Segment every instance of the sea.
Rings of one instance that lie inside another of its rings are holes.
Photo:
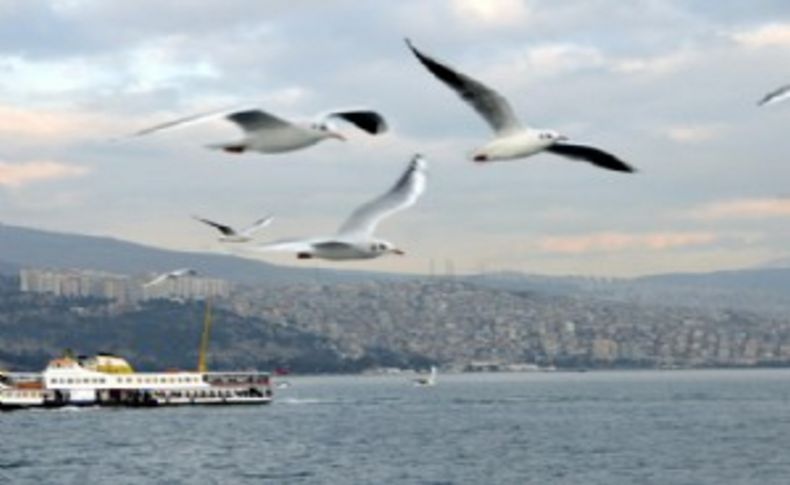
[[[84,408],[4,412],[0,416],[0,484],[259,484],[719,484],[790,484],[790,370],[678,370],[674,371],[551,372],[440,375],[435,387],[415,387],[409,375],[285,377],[290,387],[275,390],[275,402],[269,406],[132,409]]]

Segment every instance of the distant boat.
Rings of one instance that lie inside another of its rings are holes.
[[[414,380],[414,385],[420,387],[430,387],[436,385],[437,373],[437,369],[435,366],[431,366],[430,370],[430,374],[426,377],[419,377]]]

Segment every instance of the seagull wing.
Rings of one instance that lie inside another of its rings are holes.
[[[324,239],[284,239],[261,244],[250,248],[257,251],[271,251],[294,252],[298,252],[309,251],[313,249],[313,244]]]
[[[418,59],[432,74],[451,88],[465,101],[473,107],[488,123],[497,134],[502,134],[521,129],[522,125],[515,115],[509,103],[502,95],[478,81],[464,74],[459,72],[423,53],[414,47],[410,41],[406,39],[407,45]]]
[[[379,222],[390,215],[413,205],[424,191],[426,186],[426,163],[422,155],[415,155],[406,170],[396,183],[389,191],[356,209],[339,229],[338,237],[342,239],[366,239],[371,236]]]
[[[153,279],[143,284],[143,287],[148,287],[157,285],[167,280],[171,279],[175,279],[184,276],[192,276],[197,275],[197,271],[191,268],[181,268],[165,273],[161,274],[157,276]]]
[[[774,90],[766,94],[762,99],[757,102],[758,106],[763,106],[769,104],[773,104],[790,98],[790,85],[785,85]]]
[[[241,231],[241,234],[245,236],[252,236],[256,232],[262,228],[267,226],[272,222],[273,218],[272,216],[267,216],[267,217],[260,219]]]
[[[149,134],[170,128],[180,127],[204,120],[216,116],[224,116],[228,113],[240,109],[239,105],[212,110],[186,116],[165,122],[146,128],[140,130],[129,135],[129,137],[137,137]]]
[[[148,287],[157,285],[168,279],[169,275],[169,273],[165,273],[167,274],[161,274],[156,277],[153,279],[143,284],[143,287]]]
[[[262,130],[270,130],[291,129],[296,126],[287,121],[273,115],[257,109],[249,110],[236,112],[226,116],[228,120],[236,124],[247,133]]]
[[[193,216],[193,218],[197,220],[213,227],[219,230],[223,235],[227,236],[231,236],[236,235],[236,231],[232,227],[212,221],[201,217]]]
[[[191,268],[179,268],[167,274],[167,278],[176,278],[184,276],[193,276],[197,275],[197,271]]]
[[[348,110],[338,110],[326,113],[319,117],[320,122],[324,122],[331,118],[339,118],[353,124],[367,133],[375,135],[387,132],[388,126],[382,115],[374,111],[366,109],[350,109]]]
[[[608,153],[593,147],[572,144],[556,143],[544,149],[547,151],[559,155],[573,159],[586,161],[600,167],[615,171],[626,172],[635,172],[633,168],[618,158]]]

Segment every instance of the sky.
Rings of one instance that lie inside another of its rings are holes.
[[[193,214],[240,226],[271,213],[276,221],[259,235],[260,240],[332,234],[353,208],[391,187],[414,153],[423,153],[429,162],[428,190],[415,206],[382,222],[376,234],[404,249],[408,255],[345,263],[298,261],[287,255],[262,255],[263,261],[300,266],[422,273],[504,271],[570,275],[623,276],[750,267],[790,256],[790,136],[790,103],[758,108],[755,102],[767,92],[790,81],[790,4],[783,0],[726,1],[618,0],[404,0],[396,2],[330,0],[291,2],[259,0],[188,1],[134,0],[0,0],[0,223],[113,237],[171,249],[224,252],[212,229],[189,218]],[[577,142],[605,148],[639,169],[635,175],[612,172],[549,155],[481,166],[468,161],[468,154],[492,136],[482,119],[416,62],[403,43],[405,36],[426,52],[502,92],[526,125],[557,130]],[[117,138],[164,120],[239,103],[285,116],[309,118],[333,108],[365,106],[383,113],[392,129],[376,138],[342,124],[348,142],[330,140],[306,150],[279,155],[232,155],[205,149],[204,144],[237,138],[236,127],[219,119],[130,140]]]

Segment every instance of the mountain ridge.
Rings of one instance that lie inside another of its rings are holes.
[[[12,273],[24,267],[78,268],[130,275],[169,271],[179,267],[190,267],[207,276],[217,277],[248,285],[274,285],[313,281],[340,282],[374,278],[391,279],[399,276],[361,271],[286,267],[231,255],[169,250],[105,236],[95,236],[52,231],[9,225],[0,225],[0,272]]]

